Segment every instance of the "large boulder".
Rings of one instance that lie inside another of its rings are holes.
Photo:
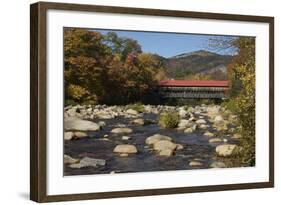
[[[136,147],[133,145],[125,144],[121,144],[123,145],[118,145],[114,148],[113,152],[121,154],[133,154],[138,152]]]
[[[221,145],[218,145],[216,148],[216,153],[219,155],[217,156],[227,157],[233,155],[238,146],[234,144],[225,144]]]
[[[100,125],[99,125],[96,123],[90,121],[78,119],[76,118],[66,118],[66,120],[64,122],[64,126],[65,130],[70,130],[87,131],[96,131],[100,130]]]
[[[157,142],[161,140],[171,141],[173,139],[169,137],[164,135],[159,134],[155,134],[151,136],[147,138],[146,138],[145,142],[147,143],[145,144],[152,145]]]
[[[153,148],[155,151],[159,151],[168,150],[168,149],[173,151],[174,150],[177,148],[177,144],[174,143],[170,141],[164,140],[160,140],[153,144]]]
[[[122,127],[118,127],[120,128],[113,128],[115,129],[111,130],[111,133],[118,134],[128,134],[133,132],[134,131],[130,128]]]

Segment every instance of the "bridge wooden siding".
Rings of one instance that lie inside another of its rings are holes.
[[[193,99],[197,98],[206,99],[222,99],[226,97],[226,93],[229,88],[229,84],[228,81],[201,81],[179,80],[166,80],[164,81],[159,81],[158,86],[159,93],[162,98],[188,98]]]

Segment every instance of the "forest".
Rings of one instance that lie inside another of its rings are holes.
[[[156,81],[166,78],[163,65],[157,56],[149,53],[144,53],[137,41],[129,38],[119,37],[114,32],[110,32],[106,35],[102,35],[98,32],[89,31],[85,29],[74,29],[70,28],[65,30],[64,37],[64,47],[65,57],[64,61],[65,91],[66,104],[77,103],[104,104],[123,104],[143,101],[146,95],[155,85]]]
[[[227,67],[231,62],[234,56],[226,55],[220,55],[211,51],[200,50],[166,58],[155,53],[151,53],[143,52],[140,44],[135,40],[131,38],[123,37],[118,36],[115,32],[109,32],[105,34],[96,31],[85,29],[65,28],[64,35],[64,56],[65,96],[65,104],[78,104],[82,103],[87,104],[114,104],[119,105],[138,102],[145,103],[153,103],[153,91],[159,80],[170,79],[199,80],[227,80]],[[121,99],[120,96],[127,96]]]

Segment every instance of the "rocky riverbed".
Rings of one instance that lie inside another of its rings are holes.
[[[141,112],[128,107],[128,106],[85,105],[69,106],[64,108],[64,126],[65,130],[64,139],[64,175],[73,175],[117,173],[174,170],[203,169],[206,168],[223,168],[227,166],[219,158],[226,158],[234,154],[237,147],[237,140],[241,137],[237,132],[236,122],[238,118],[225,108],[218,105],[202,105],[193,107],[189,106],[180,107],[157,105],[159,106],[144,105]],[[177,127],[173,129],[167,129],[159,126],[158,121],[160,114],[168,111],[178,113],[180,120]]]

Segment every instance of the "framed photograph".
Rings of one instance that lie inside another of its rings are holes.
[[[43,202],[168,194],[274,187],[274,17],[164,10],[39,2],[31,5],[30,25],[31,99],[30,109],[31,129],[30,152],[30,195],[32,201]]]

